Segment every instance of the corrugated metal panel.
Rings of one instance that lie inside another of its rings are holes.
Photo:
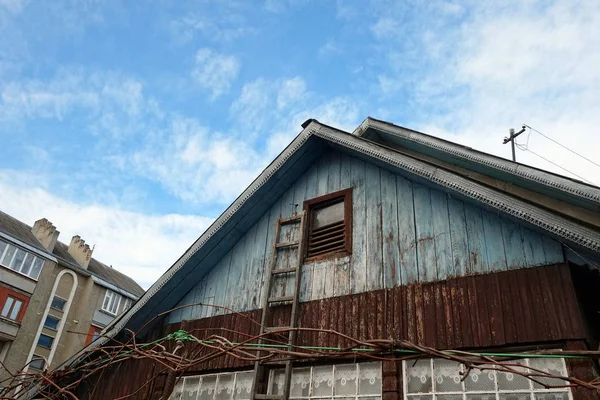
[[[263,295],[265,266],[270,254],[276,219],[290,216],[306,200],[347,188],[353,187],[353,253],[351,257],[321,261],[303,266],[301,286],[301,302],[394,287],[415,282],[429,282],[454,277],[564,262],[560,244],[499,215],[453,198],[444,192],[427,187],[369,163],[335,151],[326,153],[301,176],[215,266],[205,278],[181,300],[180,305],[206,300],[205,292],[212,291],[215,302],[239,311],[256,309]],[[172,314],[170,322],[201,317],[197,310],[190,309]],[[221,310],[211,310],[209,315],[223,314]]]

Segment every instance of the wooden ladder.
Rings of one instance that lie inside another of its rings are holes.
[[[266,293],[263,297],[262,303],[261,334],[296,327],[299,302],[300,278],[305,249],[305,224],[306,214],[304,210],[301,214],[286,218],[281,218],[277,220],[275,228],[275,235],[272,246],[271,256],[268,267],[268,276],[266,288]],[[289,396],[292,368],[292,360],[286,360],[279,363],[260,361],[255,362],[254,375],[251,400],[288,400]],[[268,385],[268,377],[269,367],[276,368],[285,365],[284,384],[282,393],[275,395],[258,392],[262,389],[266,389]],[[267,326],[274,304],[291,303],[291,313],[289,326],[273,327]],[[293,273],[293,293],[276,297],[271,297],[271,291],[277,275]],[[283,250],[297,247],[297,260],[292,267],[276,269],[278,254]],[[298,225],[298,240],[283,242],[279,241],[282,226],[294,226]],[[288,350],[295,344],[297,331],[291,330],[279,334],[288,336]],[[264,352],[258,351],[257,357],[262,356]],[[259,343],[266,343],[261,336]]]

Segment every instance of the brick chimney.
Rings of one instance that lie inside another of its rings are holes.
[[[47,251],[52,252],[53,251],[60,233],[56,228],[50,221],[45,218],[36,221],[32,228],[32,232],[39,241],[44,247]]]
[[[80,238],[82,237],[75,235],[72,239],[70,244],[68,248],[68,252],[82,268],[87,269],[92,255],[93,249],[90,249],[89,245],[85,244],[85,241]]]

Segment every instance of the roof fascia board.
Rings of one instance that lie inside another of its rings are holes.
[[[529,166],[514,162],[438,138],[370,118],[368,118],[352,133],[357,136],[367,135],[370,128],[380,133],[387,134],[417,144],[426,146],[458,158],[513,175],[520,178],[570,195],[597,209],[600,205],[600,188],[596,187]]]
[[[280,170],[293,155],[304,146],[308,140],[321,125],[314,120],[308,125],[297,136],[275,159],[211,225],[184,253],[139,299],[129,310],[113,320],[105,329],[106,334],[72,356],[56,369],[64,368],[74,363],[82,356],[91,350],[101,346],[119,333],[133,316],[144,307],[148,301],[166,285],[199,249],[203,247],[232,217],[276,172]]]
[[[541,229],[576,246],[590,250],[596,253],[600,253],[600,233],[562,217],[496,190],[462,177],[456,174],[378,145],[365,139],[326,127],[322,127],[314,134],[334,143],[361,153],[405,171],[410,174],[430,181],[439,186],[488,206]]]
[[[133,300],[137,300],[138,298],[133,294],[127,291],[116,286],[115,285],[100,278],[95,275],[91,275],[92,280],[97,284],[111,290],[111,291],[116,292],[124,296]]]
[[[0,237],[22,248],[48,260],[58,263],[58,261],[55,256],[52,255],[34,247],[22,241],[4,233],[0,231]]]

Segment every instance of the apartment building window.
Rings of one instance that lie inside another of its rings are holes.
[[[131,309],[132,301],[132,300],[127,298],[126,297],[123,309],[123,312],[127,311],[130,307]]]
[[[57,330],[59,322],[60,322],[60,318],[54,316],[49,314],[49,316],[48,314],[44,323],[44,327],[49,328],[47,329]]]
[[[42,347],[50,349],[52,346],[54,339],[54,338],[48,335],[44,334],[40,334],[40,336],[37,345]]]
[[[88,331],[88,334],[86,339],[85,346],[89,345],[91,343],[97,339],[100,335],[102,328],[92,325],[91,325]]]
[[[57,296],[54,296],[50,307],[58,311],[63,311],[66,303],[66,300],[61,298]]]
[[[113,315],[116,315],[118,311],[122,296],[112,291],[107,289],[104,300],[102,306],[102,310],[107,312]]]
[[[2,241],[0,241],[0,265],[11,269],[19,273],[27,276],[33,279],[37,280],[42,268],[44,260],[13,245]]]
[[[24,302],[8,295],[5,302],[0,315],[6,318],[17,321],[22,307]]]
[[[471,369],[465,378],[466,369],[463,364],[444,359],[421,359],[423,360],[404,362],[403,373],[404,392],[406,400],[472,400],[476,399],[483,400],[570,400],[570,392],[568,388],[555,388],[549,389],[518,374],[489,370]],[[534,372],[533,369],[544,371],[553,375],[562,376],[567,375],[564,359],[556,358],[549,359],[539,358],[531,358],[512,362],[523,366],[514,368],[527,372]],[[564,380],[539,377],[535,379],[549,386],[560,386],[567,384]]]
[[[45,360],[42,356],[34,355],[32,360],[29,364],[30,368],[38,371],[42,371],[44,369],[45,365]]]
[[[307,238],[308,240],[306,254],[308,258],[316,258],[334,254],[345,255],[351,254],[352,230],[352,189],[347,189],[309,200],[304,202],[304,208],[307,213],[308,221]]]

